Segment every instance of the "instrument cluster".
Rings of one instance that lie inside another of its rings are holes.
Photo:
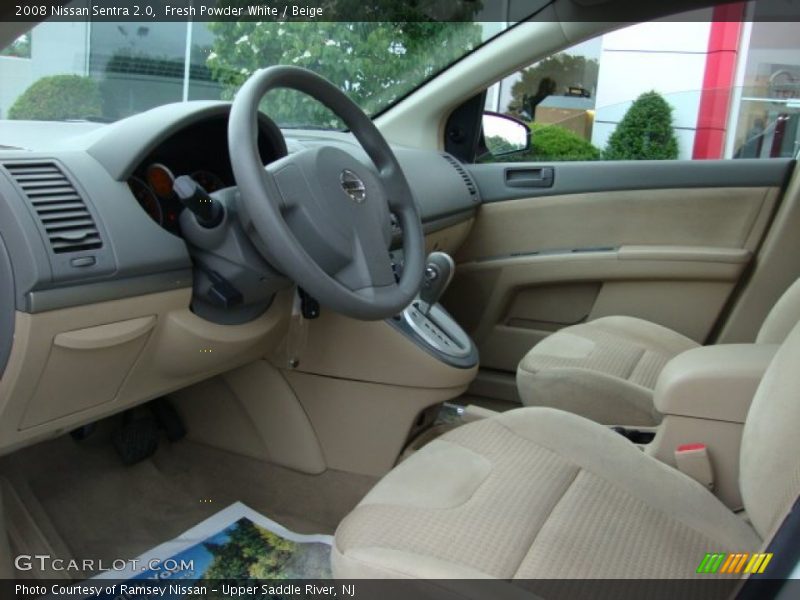
[[[179,217],[184,207],[172,190],[176,176],[189,175],[210,194],[235,184],[228,148],[227,132],[228,114],[203,119],[185,126],[165,138],[146,156],[128,179],[128,184],[135,199],[150,217],[168,231],[180,236]],[[280,130],[267,116],[259,115],[258,145],[263,164],[267,164],[287,155],[286,143]]]
[[[133,176],[127,181],[131,191],[139,204],[154,221],[172,233],[179,234],[179,215],[184,208],[173,191],[173,184],[176,176],[171,169],[162,163],[156,162],[150,164],[138,175]],[[209,170],[199,169],[188,174],[210,194],[228,186],[219,175]]]

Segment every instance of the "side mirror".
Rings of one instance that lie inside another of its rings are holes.
[[[494,157],[499,157],[526,151],[530,148],[531,138],[531,130],[527,124],[515,118],[498,113],[488,111],[483,113],[482,123],[485,145]]]

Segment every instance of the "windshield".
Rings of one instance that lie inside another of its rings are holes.
[[[42,22],[0,52],[0,119],[114,121],[164,104],[183,101],[232,99],[237,89],[256,69],[279,64],[305,67],[332,80],[372,117],[507,27],[507,23],[441,22],[291,22],[163,22],[147,23],[139,22]],[[262,109],[282,127],[337,128],[343,127],[327,109],[296,91],[278,90],[266,96]]]

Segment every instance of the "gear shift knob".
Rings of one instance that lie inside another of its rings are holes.
[[[438,302],[449,284],[454,274],[455,266],[453,259],[446,253],[437,251],[430,254],[427,257],[423,283],[419,295],[419,309],[424,315],[428,314],[432,306]]]

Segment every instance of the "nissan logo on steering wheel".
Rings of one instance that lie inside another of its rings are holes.
[[[340,179],[341,185],[346,194],[356,203],[359,204],[363,203],[366,199],[366,188],[364,183],[358,175],[349,169],[344,169],[341,174]]]

